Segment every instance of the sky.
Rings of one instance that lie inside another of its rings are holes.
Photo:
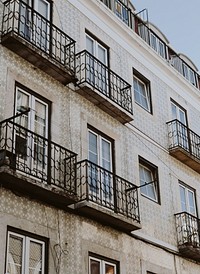
[[[136,0],[131,0],[134,6],[138,12],[146,7],[148,10],[148,15],[149,21],[158,27],[166,37],[169,41],[173,49],[178,53],[182,53],[189,57],[196,66],[200,71],[200,0]]]

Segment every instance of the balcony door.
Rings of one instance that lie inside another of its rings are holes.
[[[96,40],[91,37],[87,34],[86,35],[86,50],[91,54],[86,57],[86,63],[87,73],[86,77],[88,82],[93,86],[103,93],[103,94],[108,95],[109,90],[108,89],[108,72],[107,68],[108,62],[108,50],[101,44]]]
[[[20,24],[19,28],[20,34],[21,35],[26,39],[30,41],[34,44],[39,48],[45,51],[49,51],[49,42],[50,26],[49,22],[50,18],[50,4],[48,1],[44,0],[36,0],[32,1],[30,0],[26,0],[22,2],[20,2],[19,10],[20,16]]]
[[[37,177],[46,179],[47,175],[47,154],[48,144],[47,140],[48,134],[48,104],[43,101],[35,96],[18,87],[17,86],[16,91],[15,113],[19,113],[24,111],[30,108],[29,112],[18,117],[15,122],[20,126],[16,126],[15,133],[15,142],[16,164],[18,165],[18,169],[27,173],[33,175]]]
[[[185,242],[189,242],[199,244],[199,225],[197,219],[194,217],[197,217],[196,207],[196,203],[195,194],[194,190],[190,188],[185,186],[185,185],[180,183],[179,186],[180,195],[181,207],[181,211],[186,213],[183,218],[182,223],[183,241]]]
[[[88,132],[88,159],[91,163],[89,165],[88,175],[89,179],[89,191],[93,199],[100,199],[101,203],[106,204],[104,203],[109,203],[109,204],[113,203],[113,186],[112,163],[112,142],[101,135],[89,129]]]
[[[180,146],[186,150],[189,150],[189,143],[187,127],[187,122],[186,111],[177,104],[173,102],[171,102],[172,118],[172,120],[177,120],[181,123],[178,123],[174,122],[172,126],[173,138],[173,144],[176,145]]]

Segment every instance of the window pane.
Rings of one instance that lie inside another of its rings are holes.
[[[94,43],[92,39],[87,36],[86,37],[86,48],[89,53],[93,55],[94,55],[94,44],[93,46]]]
[[[98,164],[98,156],[97,152],[98,154],[97,145],[97,136],[91,132],[89,132],[89,161],[91,161],[93,163]]]
[[[23,238],[19,237],[15,235],[10,235],[9,240],[9,246],[8,257],[7,272],[10,274],[21,274],[22,272],[22,261],[23,243]]]
[[[100,271],[100,263],[101,262],[97,261],[90,259],[90,274],[101,274]]]
[[[30,242],[29,259],[29,274],[38,274],[42,273],[42,245],[43,244],[31,241]]]
[[[108,142],[104,139],[102,139],[102,167],[110,171],[111,169],[111,162],[110,147],[110,143]]]
[[[102,46],[98,45],[98,58],[102,63],[106,65],[107,64],[106,59],[106,51]]]
[[[48,3],[42,0],[39,0],[38,3],[38,12],[43,16],[48,19]]]
[[[46,121],[47,117],[46,116],[46,105],[42,103],[41,102],[36,100],[35,103],[35,133],[36,133],[44,137],[45,137],[46,129]]]
[[[145,183],[149,183],[155,181],[155,179],[156,179],[151,170],[146,167],[142,165],[140,165],[139,168],[140,181],[140,185],[144,185]],[[141,189],[141,193],[147,196],[152,199],[157,201],[157,194],[155,186],[155,183],[153,183],[142,187]]]
[[[138,80],[138,79],[134,77],[134,93],[135,101],[144,108],[148,110],[150,109],[150,105],[149,98],[147,91],[146,85],[142,82]]]
[[[196,213],[195,206],[194,193],[192,191],[188,190],[188,199],[189,209],[189,213],[193,214],[194,216]]]
[[[112,265],[110,265],[106,263],[105,266],[105,274],[115,274],[115,267]]]
[[[181,186],[180,187],[180,193],[181,203],[181,207],[182,211],[187,211],[186,201],[185,188]]]

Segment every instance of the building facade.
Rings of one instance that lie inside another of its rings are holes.
[[[175,52],[162,32],[143,17],[144,12],[138,13],[128,0],[35,0],[31,1],[9,0],[0,3],[1,28],[0,63],[0,229],[0,273],[13,274],[149,274],[198,274],[200,270],[200,250],[198,210],[200,206],[200,131],[199,127],[200,79],[196,66],[184,55]]]

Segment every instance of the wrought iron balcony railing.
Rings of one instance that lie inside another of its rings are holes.
[[[103,168],[87,160],[84,160],[77,163],[77,194],[81,202],[83,200],[89,201],[113,211],[113,212],[118,213],[126,217],[130,218],[140,224],[139,206],[138,199],[138,191],[136,186],[122,178]]]
[[[167,60],[177,71],[193,85],[198,88],[200,88],[199,81],[200,83],[200,77],[198,73],[192,68],[177,54],[169,47],[167,46],[166,42],[157,35],[153,30],[149,28],[147,22],[143,20],[139,17],[140,12],[137,14],[133,13],[131,9],[125,5],[122,1],[118,0],[99,0],[102,2],[111,10],[128,26],[136,33],[154,50],[163,58]]]
[[[196,217],[186,212],[183,212],[175,214],[176,221],[176,225],[178,240],[178,245],[181,246],[183,245],[196,247],[200,247],[200,240],[199,236],[200,236],[199,232],[200,226],[200,220]]]
[[[115,103],[123,109],[131,114],[133,113],[132,104],[132,98],[131,85],[129,84],[119,76],[111,70],[104,64],[88,52],[85,49],[76,55],[76,75],[78,80],[76,84],[80,86],[81,84],[86,83],[99,92],[104,96],[105,96]]]
[[[54,25],[48,20],[30,6],[24,2],[20,0],[10,0],[4,2],[4,7],[2,25],[2,39],[9,34],[13,34],[16,35],[32,45],[36,49],[38,49],[53,60],[54,60],[73,73],[75,68],[75,41],[61,30]]]
[[[0,166],[7,165],[12,169],[17,171],[31,178],[38,179],[38,182],[46,182],[46,183],[75,194],[76,190],[75,179],[75,173],[76,154],[61,146],[31,131],[8,119],[0,123]]]
[[[197,159],[200,160],[200,136],[198,135],[181,122],[175,119],[171,121],[167,122],[168,127],[169,145],[169,149],[171,150],[175,148],[180,148],[184,150]]]

